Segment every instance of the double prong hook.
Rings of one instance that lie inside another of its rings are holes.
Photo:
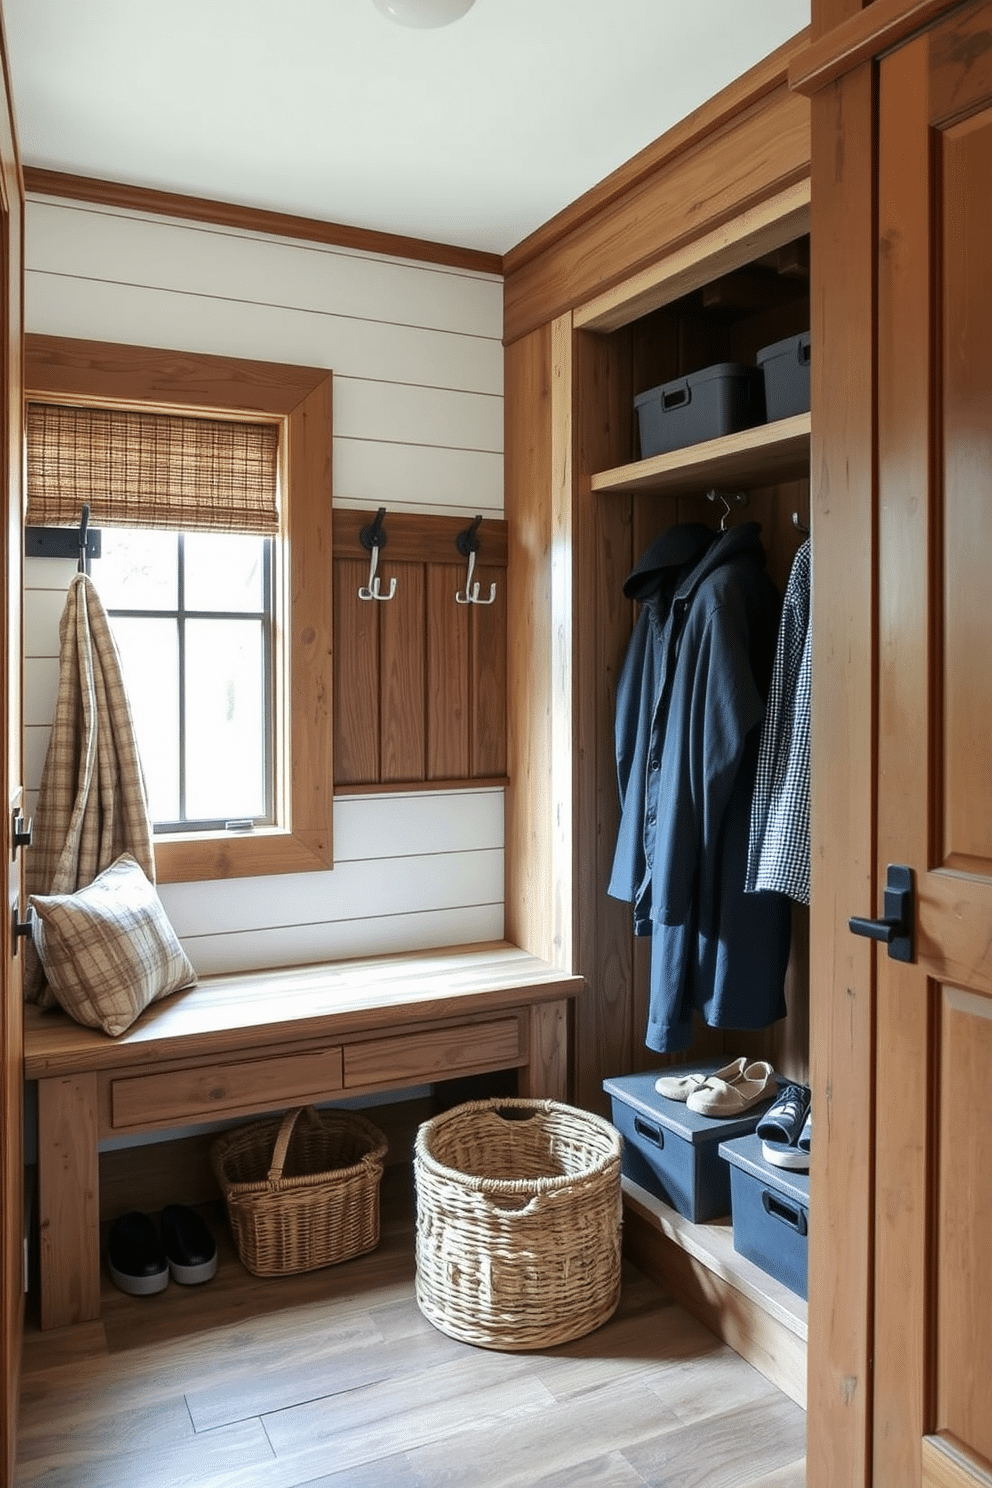
[[[496,601],[496,582],[491,582],[488,600],[480,598],[480,584],[477,580],[473,585],[473,577],[479,543],[477,532],[482,520],[481,515],[477,515],[470,526],[456,537],[456,545],[459,551],[468,558],[468,563],[465,589],[463,593],[456,591],[455,598],[457,604],[491,605]]]
[[[377,569],[379,549],[387,543],[387,537],[383,525],[386,508],[380,507],[373,522],[361,530],[360,537],[362,544],[371,554],[369,575],[367,584],[358,588],[358,598],[367,601],[387,601],[394,596],[397,582],[395,577],[390,578],[388,593],[381,593],[381,581],[377,574]]]

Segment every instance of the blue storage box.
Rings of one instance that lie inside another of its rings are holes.
[[[737,363],[721,363],[672,380],[638,395],[633,402],[638,417],[641,459],[741,430],[764,422],[764,382],[761,370]]]
[[[693,1222],[703,1222],[730,1214],[731,1200],[729,1167],[718,1151],[721,1141],[752,1131],[772,1098],[733,1118],[713,1118],[695,1113],[683,1103],[660,1096],[654,1087],[659,1074],[676,1076],[689,1070],[711,1072],[727,1061],[696,1062],[683,1068],[658,1070],[606,1079],[602,1087],[611,1097],[613,1123],[623,1135],[621,1173]]]
[[[766,416],[769,423],[810,410],[811,402],[810,353],[810,332],[805,332],[773,344],[758,351],[756,361],[763,374],[766,411]]]
[[[803,1298],[807,1298],[808,1254],[809,1177],[807,1172],[780,1168],[767,1163],[762,1156],[761,1139],[754,1134],[721,1143],[720,1152],[730,1166],[734,1249]]]

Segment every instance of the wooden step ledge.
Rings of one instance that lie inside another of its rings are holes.
[[[669,1290],[682,1305],[800,1406],[806,1407],[808,1306],[805,1300],[735,1251],[730,1218],[696,1225],[633,1182],[624,1177],[624,1251],[633,1264]]]

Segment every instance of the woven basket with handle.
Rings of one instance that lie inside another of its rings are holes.
[[[307,1106],[223,1134],[210,1146],[211,1163],[226,1202],[228,1220],[242,1264],[257,1276],[289,1275],[331,1265],[374,1249],[379,1239],[379,1187],[388,1143],[379,1128],[358,1113]]]
[[[463,1104],[421,1125],[415,1146],[417,1300],[423,1314],[441,1331],[463,1341],[495,1349],[520,1350],[558,1344],[592,1331],[611,1316],[619,1302],[621,1265],[621,1140],[614,1126],[594,1114],[548,1100],[498,1099]]]

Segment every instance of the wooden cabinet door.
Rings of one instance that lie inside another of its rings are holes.
[[[908,864],[916,880],[915,954],[907,965],[878,952],[876,1051],[874,1488],[988,1488],[992,1483],[992,358],[992,3],[975,0],[879,62],[878,312],[878,864]]]

